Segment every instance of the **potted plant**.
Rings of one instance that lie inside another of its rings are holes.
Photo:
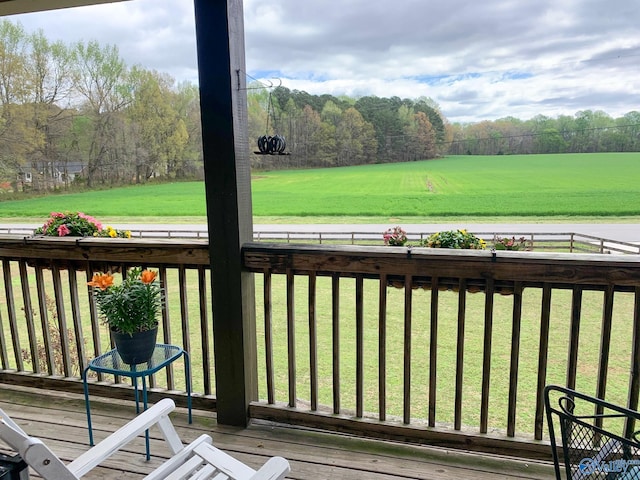
[[[423,241],[423,246],[431,248],[473,249],[486,249],[486,242],[482,239],[469,232],[465,229],[459,229],[457,230],[453,230],[438,232],[431,235]]]
[[[148,361],[152,356],[156,343],[158,324],[158,316],[163,306],[164,300],[164,293],[157,278],[157,272],[137,267],[129,270],[122,282],[118,285],[114,284],[114,276],[110,273],[95,273],[88,285],[92,287],[92,293],[104,322],[110,328],[116,347],[123,361],[128,364],[136,364]]]
[[[93,217],[82,212],[52,212],[47,220],[42,226],[35,229],[34,234],[37,235],[61,237],[69,236],[78,237],[86,237],[90,236],[97,237],[126,238],[132,237],[130,231],[117,230],[110,226],[103,228],[102,223]]]
[[[397,227],[390,228],[383,233],[383,239],[385,245],[394,246],[402,246],[406,244],[407,238],[406,231],[399,226],[395,226]]]
[[[506,237],[497,237],[494,244],[494,248],[497,250],[509,250],[516,251],[527,248],[525,237],[521,237],[517,240],[514,235],[510,238]]]

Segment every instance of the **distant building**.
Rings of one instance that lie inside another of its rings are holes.
[[[83,176],[87,165],[80,162],[48,162],[45,167],[44,165],[39,168],[27,167],[21,167],[17,176],[18,189],[29,188],[39,190],[54,188],[72,183],[75,179]]]

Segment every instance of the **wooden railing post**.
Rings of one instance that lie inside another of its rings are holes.
[[[213,320],[216,376],[217,422],[223,424],[245,426],[248,422],[248,406],[251,401],[257,399],[257,357],[255,323],[254,287],[252,274],[242,271],[241,245],[251,241],[253,236],[249,155],[247,138],[246,83],[242,0],[215,2],[205,0],[194,0],[198,61],[206,196],[212,277]]]

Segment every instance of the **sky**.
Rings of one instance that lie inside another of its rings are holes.
[[[244,0],[246,67],[248,81],[258,80],[266,86],[278,85],[315,94],[416,98],[427,97],[435,101],[449,122],[474,122],[510,117],[526,120],[538,115],[555,118],[560,115],[572,116],[582,110],[601,110],[616,118],[640,107],[640,2],[631,0]],[[6,17],[21,23],[28,32],[42,29],[48,39],[70,43],[93,40],[118,46],[121,57],[131,66],[136,64],[170,74],[176,80],[197,83],[197,67],[192,0],[133,0],[125,2]]]

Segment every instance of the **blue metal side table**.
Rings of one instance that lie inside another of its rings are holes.
[[[184,359],[185,371],[185,380],[187,393],[188,421],[192,424],[191,378],[189,354],[177,345],[157,344],[152,356],[148,362],[135,365],[131,365],[124,363],[115,349],[91,360],[84,370],[82,378],[83,382],[90,446],[94,446],[87,376],[89,370],[97,372],[130,377],[134,385],[136,405],[136,414],[140,414],[140,390],[138,386],[138,378],[142,378],[142,401],[144,410],[147,410],[147,383],[146,379],[163,368],[169,365],[181,357]],[[145,435],[146,451],[146,459],[150,460],[149,439],[148,430]]]

